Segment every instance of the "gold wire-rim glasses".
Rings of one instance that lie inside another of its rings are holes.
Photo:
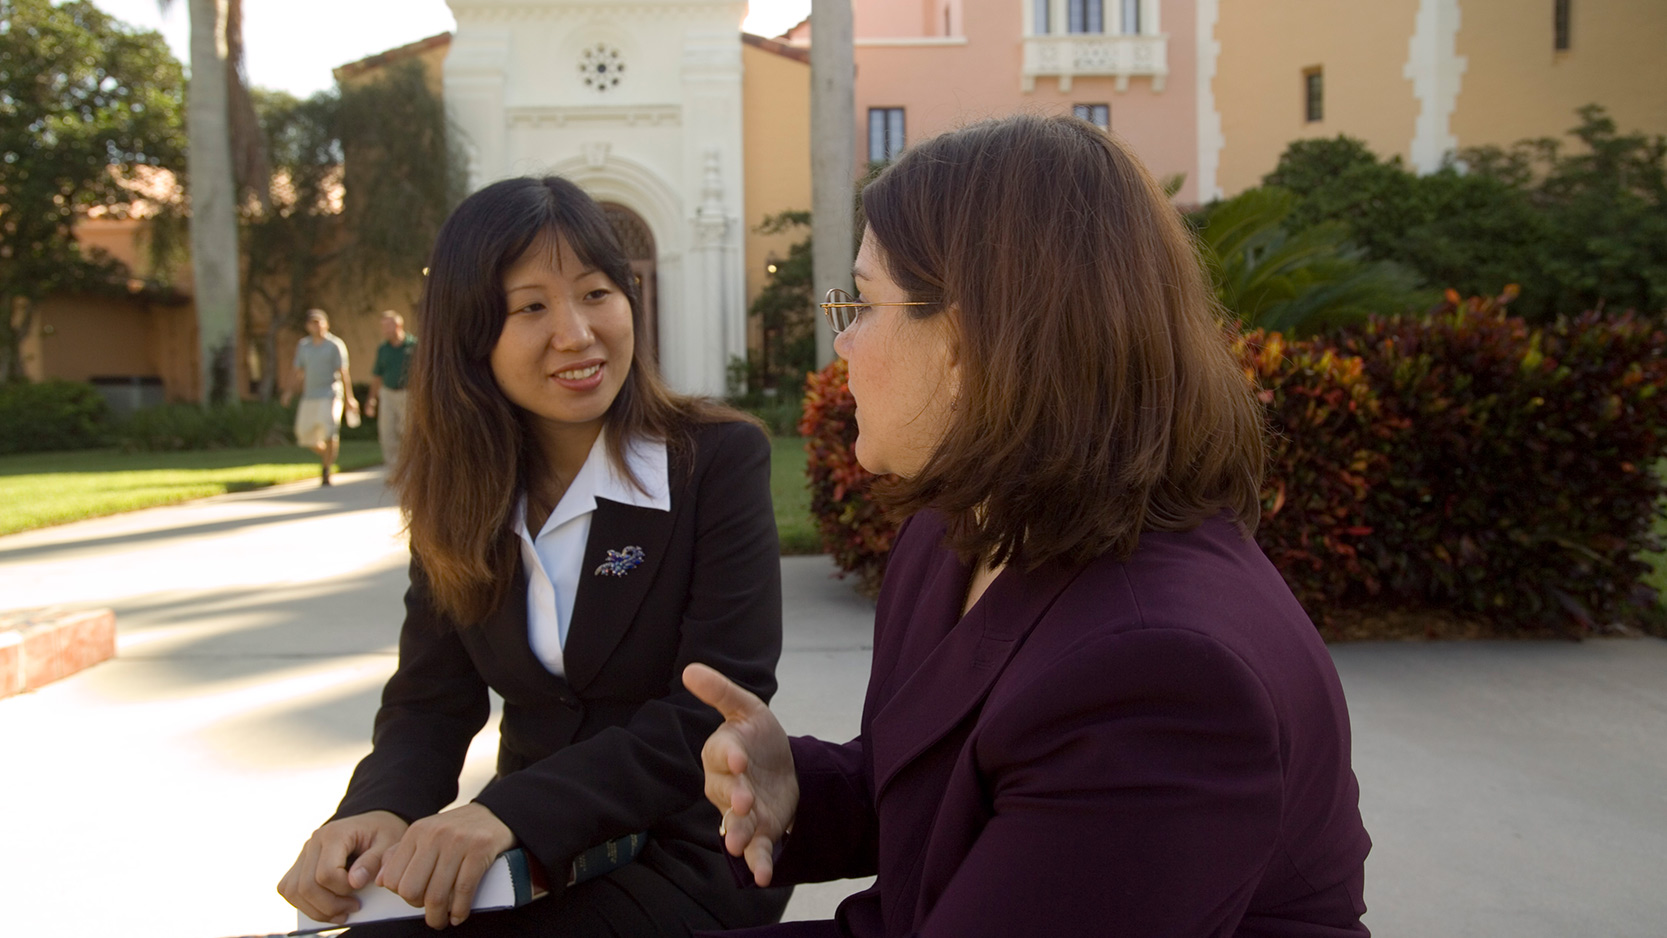
[[[886,302],[858,302],[854,296],[839,288],[833,288],[828,291],[825,302],[819,304],[828,320],[834,333],[837,334],[847,329],[856,321],[861,309],[876,306],[929,306],[934,304],[922,301]]]

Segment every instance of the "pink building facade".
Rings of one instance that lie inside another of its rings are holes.
[[[1176,198],[1179,203],[1197,203],[1213,196],[1214,170],[1200,146],[1198,0],[853,0],[856,73],[856,165],[860,171],[873,162],[886,160],[909,144],[981,119],[1017,113],[1076,113],[1109,129],[1131,145],[1159,179],[1180,175],[1186,179]],[[808,39],[802,26],[789,39]]]

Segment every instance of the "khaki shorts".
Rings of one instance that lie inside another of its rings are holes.
[[[340,424],[344,409],[344,399],[333,397],[329,398],[305,398],[300,401],[295,420],[294,431],[297,443],[304,447],[313,448],[339,438]]]

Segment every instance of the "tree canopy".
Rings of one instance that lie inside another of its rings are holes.
[[[21,341],[32,327],[36,303],[51,292],[71,288],[94,288],[111,283],[120,272],[108,259],[82,250],[72,232],[80,214],[97,205],[120,211],[133,202],[135,194],[127,187],[139,167],[179,168],[184,158],[184,73],[157,32],[134,30],[83,0],[54,5],[47,0],[0,0],[0,383],[22,381]]]
[[[1298,197],[1285,226],[1294,234],[1319,225],[1338,224],[1373,259],[1396,262],[1414,270],[1431,286],[1455,289],[1464,295],[1494,296],[1509,283],[1520,284],[1521,293],[1511,310],[1536,321],[1598,308],[1667,312],[1667,137],[1637,133],[1622,134],[1601,106],[1582,107],[1568,138],[1525,139],[1508,148],[1490,146],[1463,149],[1441,170],[1421,176],[1408,170],[1398,157],[1380,161],[1361,141],[1346,137],[1293,142],[1264,183],[1290,190]]]

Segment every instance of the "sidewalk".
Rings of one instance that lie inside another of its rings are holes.
[[[0,701],[0,904],[7,910],[4,933],[42,937],[196,938],[284,931],[295,919],[272,889],[306,834],[331,811],[368,739],[379,688],[393,667],[406,560],[397,517],[375,473],[346,473],[328,490],[306,482],[0,538],[0,606],[113,606],[120,629],[118,658],[33,693]],[[1652,639],[1585,643],[1365,644],[1333,648],[1351,703],[1364,813],[1377,845],[1368,864],[1368,922],[1380,938],[1565,938],[1576,935],[1657,938],[1667,930],[1667,668],[1667,642]],[[784,558],[787,635],[776,708],[789,731],[843,740],[854,732],[867,670],[872,607],[831,576],[826,558]],[[852,883],[800,889],[789,918],[825,917]],[[472,749],[463,789],[470,792],[491,774],[490,727]]]

